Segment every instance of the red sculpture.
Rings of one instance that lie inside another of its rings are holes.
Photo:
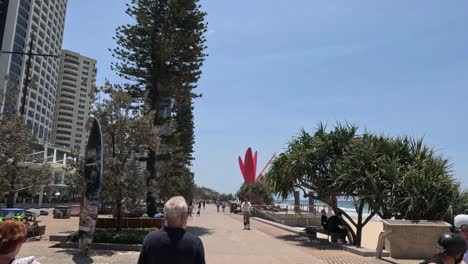
[[[238,161],[239,159],[239,166],[246,184],[249,184],[257,182],[257,181],[262,174],[268,166],[272,161],[275,156],[275,153],[260,172],[258,175],[256,174],[257,166],[257,150],[253,156],[252,155],[252,149],[249,147],[245,155],[244,161],[241,160],[243,159],[239,156]]]

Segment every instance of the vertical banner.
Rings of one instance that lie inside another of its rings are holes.
[[[94,234],[98,215],[98,210],[100,202],[100,195],[102,188],[103,167],[104,163],[103,158],[104,151],[103,146],[102,131],[98,121],[95,117],[94,119],[86,148],[85,157],[84,180],[81,204],[79,230],[79,246],[82,252],[87,255],[90,246],[94,238]]]

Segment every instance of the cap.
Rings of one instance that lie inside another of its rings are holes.
[[[454,224],[455,228],[461,228],[462,225],[468,225],[468,215],[464,214],[460,214],[456,216],[455,216],[454,220]]]

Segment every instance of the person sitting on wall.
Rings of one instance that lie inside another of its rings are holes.
[[[325,210],[323,208],[321,211],[321,225],[326,232],[327,230],[327,226],[328,218]]]
[[[329,233],[331,237],[331,241],[333,242],[346,243],[346,239],[347,231],[343,224],[342,214],[343,213],[339,212],[337,214],[332,216],[328,218],[327,225],[327,229],[326,229]]]

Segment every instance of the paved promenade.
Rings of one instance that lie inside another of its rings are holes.
[[[202,210],[201,217],[194,217],[189,220],[188,230],[200,236],[204,243],[207,263],[224,264],[240,264],[285,263],[314,263],[318,264],[327,263],[418,263],[409,261],[405,262],[390,260],[383,261],[372,258],[365,258],[337,249],[330,249],[327,243],[311,242],[292,233],[272,227],[262,223],[252,221],[252,230],[248,231],[243,229],[241,216],[227,213],[217,213],[215,208],[208,205],[206,210]],[[82,257],[77,250],[56,248],[47,239],[40,242],[29,242],[24,245],[20,255],[25,256],[33,255],[39,258],[41,264],[70,263],[136,263],[138,256],[138,252],[124,252],[92,250],[90,257]],[[68,220],[57,220],[46,218],[48,230],[57,233],[77,229],[78,222],[76,218]]]

